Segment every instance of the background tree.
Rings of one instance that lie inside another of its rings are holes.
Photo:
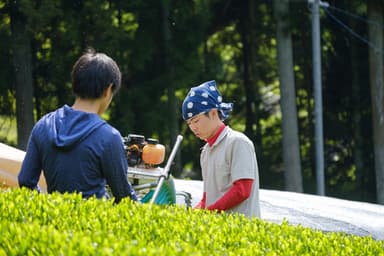
[[[9,6],[12,36],[12,59],[13,61],[14,83],[16,95],[16,111],[17,121],[18,147],[25,150],[27,144],[28,138],[34,124],[33,111],[33,91],[32,70],[31,35],[30,31],[28,29],[28,18],[23,9],[23,7],[19,1],[10,1]]]
[[[180,0],[115,1],[97,0],[25,0],[12,2],[0,0],[0,139],[6,143],[17,146],[16,106],[24,101],[16,99],[16,82],[24,78],[13,71],[13,63],[24,61],[15,53],[28,48],[15,47],[12,21],[17,22],[29,38],[30,63],[28,83],[32,83],[28,104],[35,103],[26,111],[28,120],[34,120],[64,104],[72,105],[70,73],[73,63],[88,46],[107,53],[117,61],[123,74],[123,84],[107,113],[103,117],[120,130],[123,136],[133,132],[156,138],[166,145],[168,153],[176,132],[184,136],[179,156],[181,165],[171,166],[176,177],[200,179],[199,150],[203,143],[194,137],[180,116],[180,104],[190,87],[205,81],[215,79],[224,97],[236,104],[228,122],[232,127],[247,134],[255,144],[260,170],[261,188],[284,189],[291,175],[286,172],[287,157],[300,156],[302,179],[302,190],[306,193],[316,193],[313,140],[313,102],[311,46],[311,14],[307,1],[289,1],[289,22],[281,15],[278,22],[274,16],[273,1]],[[376,22],[369,22],[367,2],[355,0],[329,0],[329,8],[321,8],[324,140],[326,195],[352,199],[377,202],[376,177],[374,161],[380,161],[374,150],[374,140],[366,139],[372,137],[374,124],[370,81],[369,49],[373,43],[363,35],[369,34],[367,23],[384,26]],[[287,154],[282,142],[294,137],[286,135],[286,110],[297,115],[300,154]],[[292,62],[279,61],[290,66],[287,79],[281,75],[278,59],[291,48]],[[277,51],[281,46],[275,30],[281,26],[285,35],[291,35],[292,47]],[[293,87],[289,107],[284,106],[286,83]],[[18,10],[25,18],[10,15],[13,4],[19,6]],[[24,130],[18,134],[25,141],[30,131]],[[372,89],[372,95],[379,96],[380,91]]]
[[[371,88],[372,110],[373,132],[373,139],[374,153],[376,178],[377,199],[378,203],[384,204],[384,85],[383,72],[384,68],[383,61],[383,51],[384,47],[383,40],[383,31],[382,26],[378,26],[375,24],[383,24],[383,3],[380,1],[375,1],[373,0],[368,2],[368,18],[375,23],[369,25],[368,29],[370,42],[371,42],[373,47],[369,48],[369,57],[370,79]]]
[[[364,134],[364,128],[368,126],[363,124],[365,123],[364,117],[365,115],[364,106],[371,106],[369,95],[369,89],[366,89],[360,85],[365,83],[364,78],[368,72],[367,68],[368,64],[368,61],[365,57],[366,51],[361,49],[367,48],[359,42],[350,34],[349,40],[350,41],[351,85],[352,89],[351,93],[352,117],[353,141],[352,145],[353,149],[353,156],[356,173],[356,180],[355,191],[357,199],[364,201],[366,197],[368,175],[366,164],[368,162],[365,155],[366,148]],[[359,22],[355,19],[349,19],[349,24],[351,24],[351,28],[359,34],[363,33],[366,24]],[[361,9],[362,4],[360,3],[350,5],[354,9]],[[369,129],[373,128],[369,125],[368,125]]]
[[[275,17],[277,22],[277,30],[276,34],[278,63],[280,83],[282,121],[283,141],[283,153],[285,180],[285,186],[286,190],[290,191],[303,192],[301,171],[300,152],[297,119],[296,98],[293,59],[290,24],[289,19],[290,15],[289,10],[289,1],[274,0]]]

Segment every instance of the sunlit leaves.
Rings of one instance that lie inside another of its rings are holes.
[[[112,21],[112,25],[115,27],[121,27],[125,32],[130,33],[133,35],[134,32],[138,29],[139,25],[135,18],[134,14],[127,12],[120,13],[122,12],[117,10],[113,12]]]
[[[324,233],[301,227],[293,227],[285,221],[279,225],[255,219],[249,219],[241,215],[232,215],[212,213],[206,211],[189,209],[179,206],[162,206],[136,203],[126,200],[115,206],[111,201],[94,199],[84,200],[77,194],[40,194],[24,189],[15,189],[0,192],[0,255],[189,255],[328,255],[380,255],[384,248],[384,241],[375,241],[371,238],[352,236],[339,233]]]

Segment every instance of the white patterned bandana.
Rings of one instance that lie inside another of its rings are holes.
[[[229,113],[233,107],[233,103],[226,103],[222,102],[222,97],[216,86],[216,81],[212,80],[195,87],[192,87],[183,102],[182,107],[182,116],[184,120],[187,120],[198,114],[205,113],[213,109],[217,109],[221,114],[221,119],[224,120],[228,118]]]

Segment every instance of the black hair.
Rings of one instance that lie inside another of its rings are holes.
[[[224,121],[223,115],[221,111],[217,109],[218,116],[221,121]],[[213,109],[209,109],[211,110],[204,112],[204,115],[208,117],[209,117],[209,112]]]
[[[72,90],[76,97],[87,99],[98,99],[106,89],[112,84],[112,93],[114,94],[121,88],[121,73],[118,66],[115,61],[104,53],[98,53],[92,48],[88,48],[80,58],[76,62],[73,67],[71,74],[72,82]]]

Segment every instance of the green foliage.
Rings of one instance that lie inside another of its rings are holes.
[[[7,116],[0,115],[0,141],[2,141],[2,142],[12,146],[16,145],[17,140],[16,127],[16,123],[14,118],[9,118],[11,117]]]
[[[255,219],[249,219],[243,216],[211,213],[206,211],[186,209],[180,206],[164,206],[134,203],[128,199],[115,206],[111,201],[94,199],[83,200],[79,194],[38,194],[37,192],[24,189],[13,189],[0,192],[0,255],[191,255],[349,255],[384,255],[384,241],[376,241],[369,237],[360,237],[337,233],[324,233],[306,228],[290,226],[286,221],[280,225]]]
[[[241,131],[246,132],[255,144],[260,168],[261,186],[276,189],[284,188],[284,167],[282,157],[282,139],[280,111],[276,106],[279,102],[269,104],[267,95],[279,96],[278,85],[276,41],[276,26],[273,16],[272,1],[223,1],[181,0],[177,1],[139,0],[124,1],[86,0],[23,0],[14,2],[0,0],[0,140],[15,145],[16,134],[15,71],[12,60],[12,21],[10,15],[10,3],[17,3],[26,17],[26,26],[31,37],[35,121],[43,115],[65,104],[72,104],[70,73],[74,62],[88,45],[108,54],[116,60],[123,74],[122,89],[115,97],[108,112],[108,121],[124,135],[135,133],[156,137],[168,146],[177,134],[171,134],[170,129],[176,119],[179,131],[184,137],[181,153],[181,163],[187,171],[189,177],[201,177],[198,154],[202,143],[190,133],[180,116],[181,102],[190,87],[211,79],[216,80],[225,100],[236,103],[228,124]],[[321,12],[322,48],[322,61],[326,190],[330,195],[358,200],[375,201],[375,176],[373,160],[372,126],[367,46],[357,41]],[[290,1],[290,27],[292,36],[300,145],[302,170],[306,193],[315,191],[315,179],[312,63],[311,52],[311,14],[306,1]],[[333,1],[331,5],[364,17],[367,13],[367,2],[352,0],[348,1]],[[338,15],[344,22],[360,35],[368,35],[366,24],[351,17]],[[250,42],[254,53],[244,51],[247,35],[253,35]],[[171,106],[168,92],[175,90],[176,104]],[[255,67],[251,71],[245,59],[251,55]],[[245,70],[252,72],[252,81],[246,81]],[[250,11],[248,3],[255,4],[254,11]],[[362,152],[359,163],[356,151]],[[250,12],[255,19],[250,25]],[[357,118],[356,114],[360,115],[358,123],[353,117]],[[185,170],[175,170],[179,174]]]

